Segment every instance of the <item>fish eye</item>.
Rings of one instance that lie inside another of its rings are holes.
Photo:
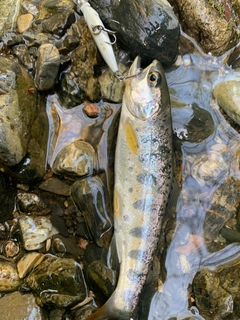
[[[149,75],[149,78],[150,86],[154,87],[158,87],[160,84],[162,79],[160,73],[159,73],[155,71],[153,73],[152,71]]]

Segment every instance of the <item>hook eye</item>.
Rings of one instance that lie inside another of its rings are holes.
[[[92,27],[92,31],[94,35],[98,35],[99,34],[103,31],[107,33],[112,36],[113,36],[114,40],[109,42],[105,41],[106,43],[111,45],[115,44],[117,40],[116,35],[115,36],[116,31],[113,31],[108,29],[101,25],[97,25],[95,26],[90,26]]]

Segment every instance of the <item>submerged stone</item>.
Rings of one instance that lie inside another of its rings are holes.
[[[98,245],[102,246],[106,240],[103,235],[112,228],[112,213],[111,202],[109,198],[108,190],[103,184],[102,180],[97,176],[91,177],[81,180],[76,181],[72,186],[71,193],[72,198],[83,215],[85,219],[87,225],[94,239]]]
[[[74,177],[81,176],[79,177],[85,176],[92,175],[93,171],[97,169],[97,162],[95,150],[93,148],[90,144],[80,140],[76,140],[70,144],[60,151],[55,160],[52,167],[52,171],[56,174],[60,174],[70,176],[76,176]]]
[[[43,304],[50,305],[58,307],[64,307],[71,306],[85,299],[87,295],[87,292],[82,270],[80,266],[77,262],[72,259],[59,258],[52,256],[48,256],[44,261],[36,267],[26,280],[26,285],[38,295],[41,300]]]

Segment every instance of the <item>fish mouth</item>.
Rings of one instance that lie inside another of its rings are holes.
[[[129,72],[128,76],[132,77],[140,73],[141,71],[141,60],[140,56],[137,56],[132,64],[130,69]]]
[[[139,56],[137,56],[133,62],[129,71],[128,76],[129,77],[133,77],[137,76],[141,74],[147,74],[151,71],[158,71],[159,73],[159,69],[161,69],[159,65],[160,65],[158,61],[159,60],[153,60],[151,64],[144,69],[141,69],[141,57]]]

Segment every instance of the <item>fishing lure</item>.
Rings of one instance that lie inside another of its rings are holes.
[[[101,20],[97,12],[91,6],[88,1],[84,0],[76,0],[77,5],[82,12],[84,16],[86,22],[93,38],[103,58],[109,67],[116,76],[120,75],[119,72],[118,67],[115,56],[112,46],[116,41],[115,32],[110,30],[106,29]],[[110,39],[109,34],[114,35],[114,42],[111,42]]]
[[[117,63],[116,58],[112,46],[116,41],[115,31],[110,30],[105,27],[96,10],[92,8],[88,1],[84,0],[76,0],[76,4],[81,11],[82,12],[91,34],[102,56],[106,63],[112,71],[115,76],[121,81],[130,77],[128,76],[124,76],[120,74]],[[111,42],[109,35],[113,35],[114,41]]]

